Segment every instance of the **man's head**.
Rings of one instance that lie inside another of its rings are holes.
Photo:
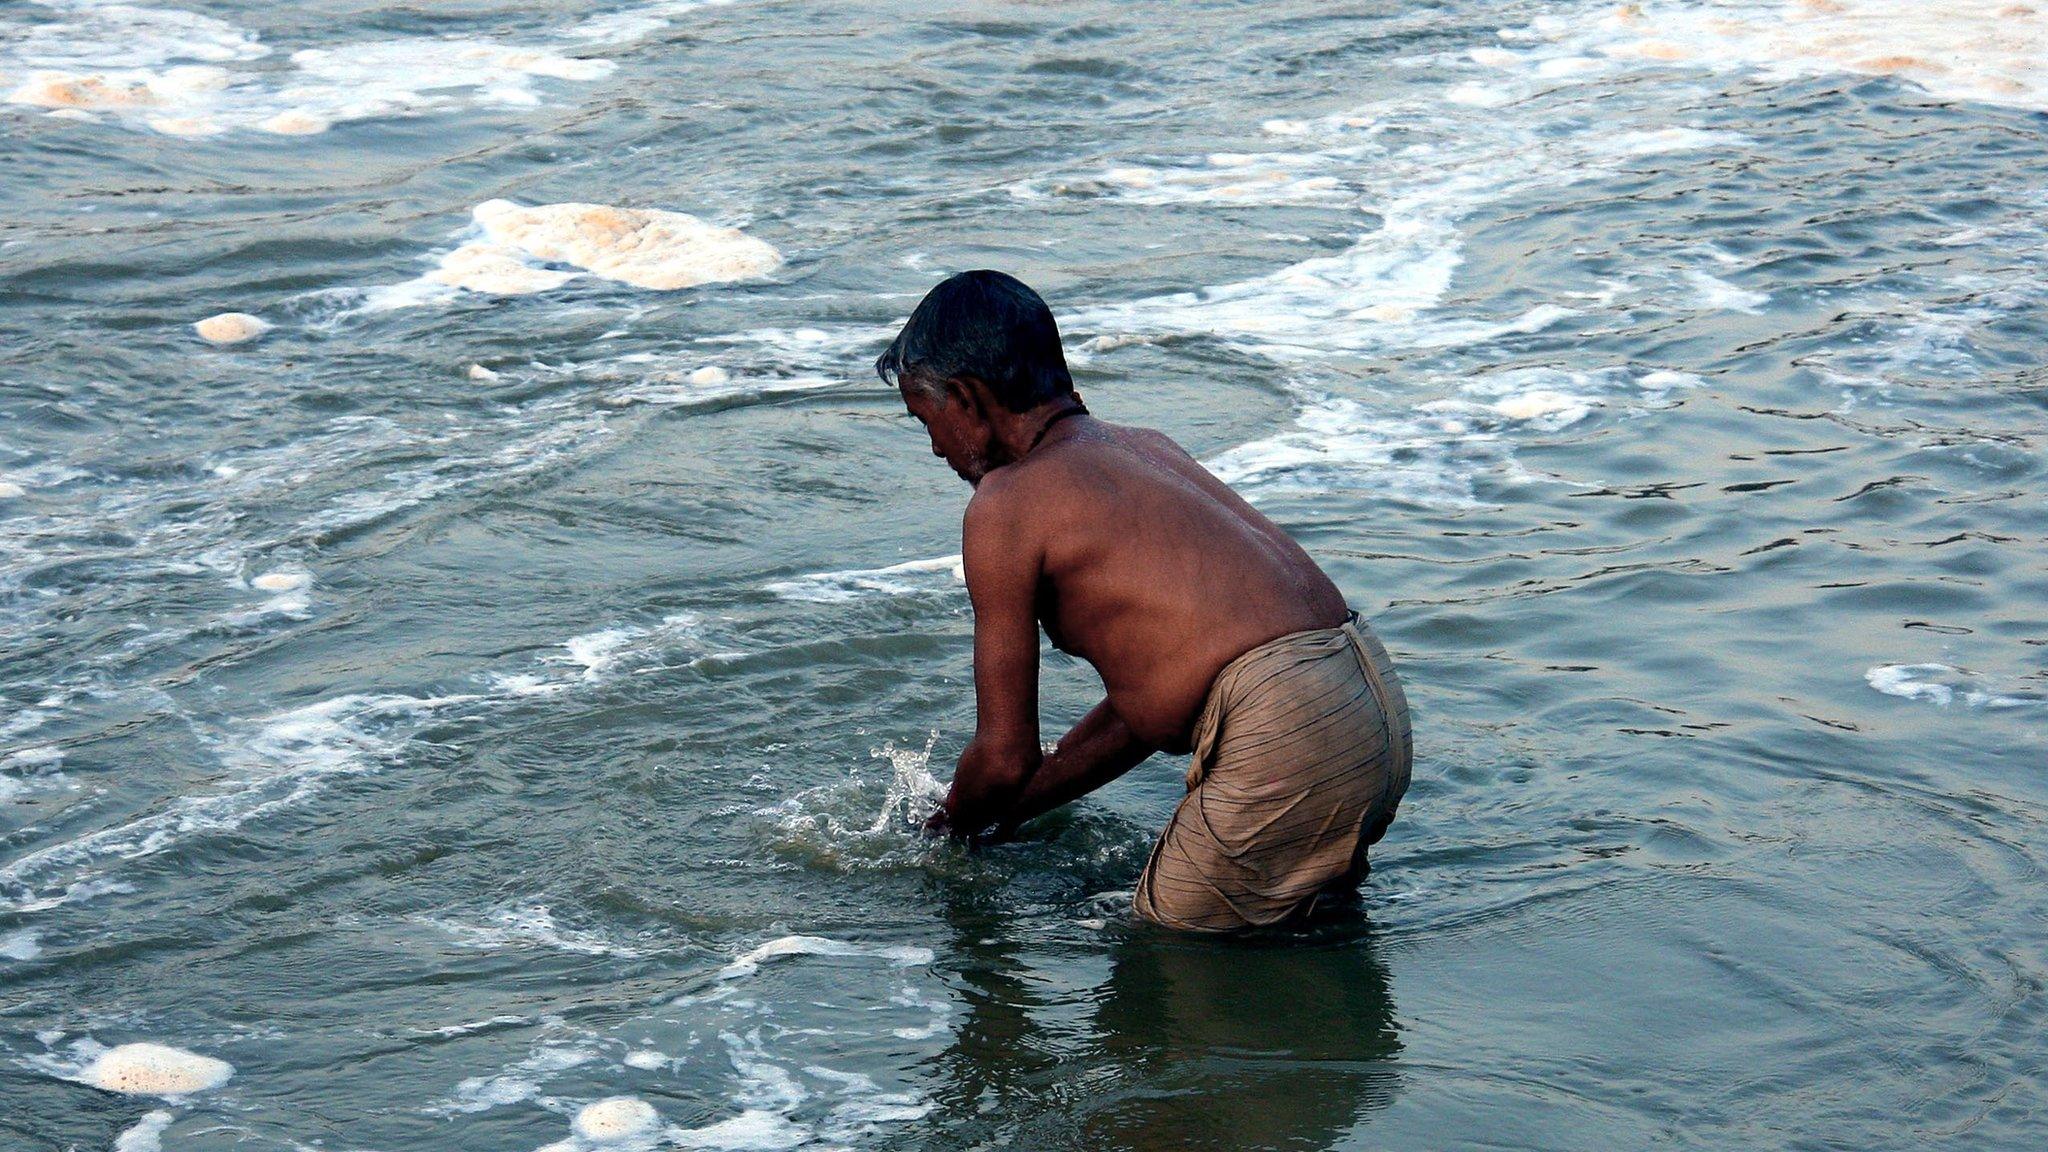
[[[1044,301],[1025,284],[999,271],[975,270],[949,277],[926,295],[875,367],[883,379],[898,388],[909,411],[923,423],[931,437],[934,454],[945,458],[958,474],[975,485],[993,468],[1008,462],[1001,433],[1019,417],[1074,394],[1054,318]]]

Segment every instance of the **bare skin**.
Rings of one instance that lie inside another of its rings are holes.
[[[1100,788],[1159,750],[1183,754],[1212,680],[1235,657],[1281,635],[1342,624],[1348,611],[1341,593],[1302,548],[1162,433],[1068,413],[1079,401],[1065,396],[1024,413],[1011,413],[974,377],[958,377],[923,387],[905,381],[903,400],[931,437],[932,450],[975,488],[962,525],[965,574],[975,616],[976,733],[959,761],[945,805],[928,827],[964,837],[1001,838],[1025,821]],[[1056,647],[1091,663],[1103,680],[1106,696],[1048,754],[1041,753],[1038,717],[1039,626]]]

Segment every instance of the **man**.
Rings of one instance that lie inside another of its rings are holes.
[[[1301,547],[1160,432],[1096,420],[1074,392],[1052,313],[1033,291],[1012,277],[985,269],[948,278],[925,297],[876,367],[928,432],[932,449],[975,489],[962,526],[965,576],[975,618],[976,733],[961,757],[943,808],[928,826],[968,839],[1001,839],[1025,821],[1104,786],[1158,751],[1193,754],[1187,793],[1151,854],[1136,891],[1137,914],[1175,928],[1225,932],[1303,917],[1321,896],[1349,891],[1364,873],[1366,848],[1382,836],[1410,779],[1408,707],[1385,650]],[[1040,624],[1055,647],[1085,659],[1100,673],[1107,695],[1047,754],[1039,746],[1037,682]]]

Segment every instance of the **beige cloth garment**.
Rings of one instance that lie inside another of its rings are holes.
[[[1366,871],[1366,848],[1382,837],[1411,778],[1412,743],[1407,702],[1385,647],[1354,612],[1344,625],[1283,636],[1246,652],[1217,674],[1194,730],[1195,746],[1187,793],[1153,850],[1136,889],[1135,910],[1143,918],[1180,930],[1227,931],[1276,924],[1310,912],[1319,896],[1353,887]]]

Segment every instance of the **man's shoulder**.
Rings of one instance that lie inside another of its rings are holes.
[[[1181,468],[1193,459],[1167,434],[1148,427],[1097,422],[1104,435],[1062,443],[1059,451],[1038,454],[987,474],[969,505],[986,502],[989,514],[1007,508],[1010,515],[1035,516],[1086,498],[1092,491],[1120,489],[1119,478]]]
[[[1036,485],[1024,469],[1012,466],[993,471],[984,476],[969,499],[964,515],[964,527],[969,533],[995,531],[1004,532],[1016,530],[1030,508],[1030,492]]]

